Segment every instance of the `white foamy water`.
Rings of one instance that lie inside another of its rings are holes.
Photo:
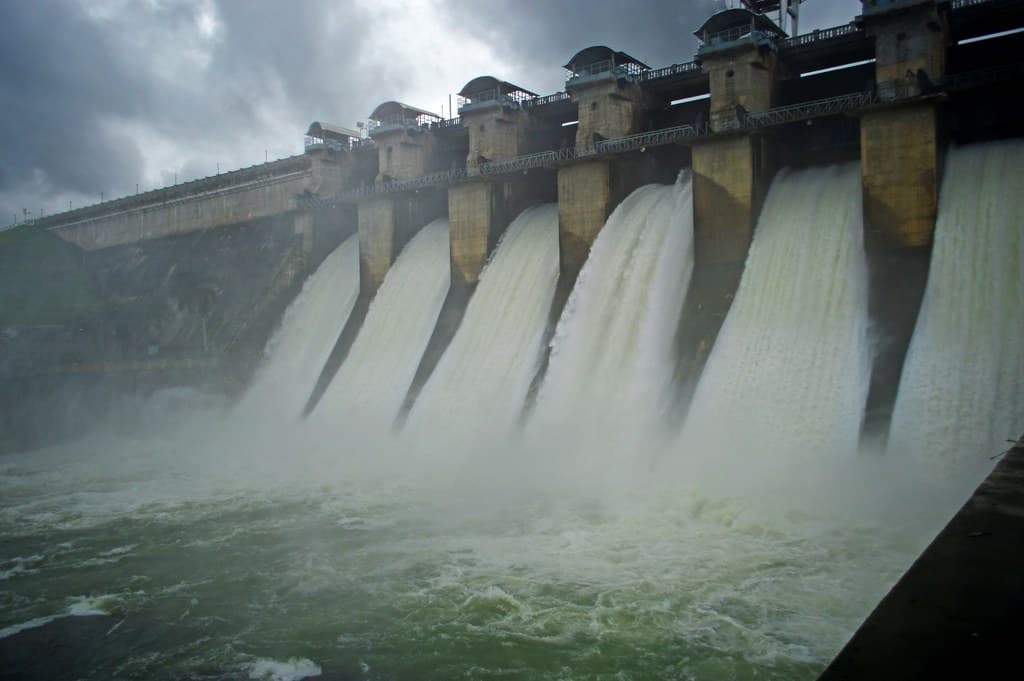
[[[992,465],[989,457],[1009,446],[1004,441],[1024,433],[1024,203],[1024,142],[1018,140],[953,148],[947,157],[928,283],[904,368],[894,412],[888,451],[891,457],[911,457],[937,477],[984,474]]]
[[[306,281],[300,293],[287,309],[280,326],[265,349],[266,360],[236,410],[236,416],[265,418],[283,414],[290,420],[299,417],[326,361],[354,306],[359,289],[358,236],[352,236],[335,249]]]
[[[0,459],[0,631],[45,625],[57,616],[93,610],[114,614],[105,635],[89,652],[90,673],[98,678],[298,678],[318,673],[327,678],[814,679],[921,548],[951,509],[934,495],[898,488],[869,461],[854,485],[846,475],[814,497],[795,484],[765,500],[737,483],[724,495],[707,495],[698,476],[679,478],[663,467],[644,479],[609,476],[592,455],[601,447],[630,466],[641,448],[658,448],[654,431],[618,448],[567,417],[548,437],[502,438],[471,450],[458,469],[433,464],[449,453],[426,445],[414,453],[423,465],[410,476],[410,444],[387,433],[429,337],[448,285],[447,229],[435,223],[411,242],[387,277],[347,361],[321,404],[322,420],[341,422],[325,436],[313,423],[273,424],[273,438],[251,418],[231,420],[197,394],[182,392],[152,400],[150,430],[98,433],[82,441]],[[687,273],[689,231],[666,227],[653,216],[678,217],[667,198],[645,218],[617,265],[599,265],[620,247],[598,245],[567,319],[558,352],[568,354],[570,330],[576,323],[644,358],[639,364],[616,364],[614,351],[585,350],[596,361],[564,379],[588,383],[575,391],[583,414],[609,413],[625,421],[645,418],[662,390],[657,367],[666,367]],[[750,267],[759,274],[746,295],[774,281],[756,261],[780,232],[804,235],[789,257],[768,258],[840,310],[848,299],[800,268],[801,249],[811,250],[836,272],[853,271],[856,248],[841,245],[835,214],[846,210],[842,191],[818,211],[800,211],[802,204],[828,200],[787,191],[784,206],[794,221],[815,223],[763,228]],[[780,356],[795,370],[780,377],[795,394],[820,380],[817,372],[788,358],[785,345],[733,375],[740,382]],[[582,310],[617,300],[622,317],[590,319]],[[678,197],[678,187],[647,190],[625,207],[653,201],[650,191]],[[790,408],[776,415],[786,423],[814,417]],[[819,332],[836,362],[842,363],[839,341]],[[765,330],[752,325],[753,337],[779,333],[766,313]],[[484,321],[461,332],[484,339]],[[827,190],[816,172],[809,182],[819,195]],[[796,300],[823,315],[829,305]],[[770,309],[796,319],[780,301]],[[498,381],[494,366],[479,374]],[[458,359],[478,356],[466,347]]]
[[[422,391],[410,415],[406,428],[411,433],[440,430],[448,437],[458,438],[481,432],[500,437],[516,424],[531,381],[540,359],[544,332],[559,273],[557,204],[544,204],[526,210],[512,222],[484,270],[458,330]]]
[[[689,174],[683,172],[674,186],[648,185],[637,189],[616,208],[597,238],[556,329],[549,366],[530,425],[537,434],[569,429],[577,438],[580,432],[588,432],[606,445],[625,446],[630,439],[649,437],[651,428],[660,421],[670,400],[673,371],[673,341],[693,266],[692,238],[693,234],[692,188]]]
[[[305,658],[291,658],[285,662],[269,659],[258,659],[248,665],[249,678],[258,681],[299,681],[303,679],[320,676],[322,672],[321,668],[312,661]]]
[[[737,293],[697,387],[683,433],[685,456],[736,457],[738,462],[776,467],[788,460],[805,463],[816,457],[843,457],[856,453],[870,370],[867,324],[866,269],[862,238],[861,195],[857,163],[778,173],[766,198]]]
[[[66,609],[58,614],[34,618],[23,622],[16,623],[0,629],[0,640],[20,633],[27,630],[42,627],[60,618],[104,615],[108,615],[107,602],[114,597],[101,596],[92,598],[82,597],[73,597],[68,599],[70,603]]]
[[[362,326],[347,356],[312,415],[314,421],[342,423],[370,430],[387,430],[396,416],[431,336],[450,284],[449,249],[449,226],[446,217],[431,222],[416,234],[397,257],[372,301]]]

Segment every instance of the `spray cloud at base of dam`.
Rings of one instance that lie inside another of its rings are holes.
[[[240,673],[269,667],[268,657],[293,667],[441,678],[477,672],[609,679],[626,668],[647,678],[813,678],[920,550],[964,492],[914,478],[915,464],[895,439],[886,458],[856,453],[870,361],[856,164],[781,172],[765,201],[744,278],[680,434],[661,416],[670,399],[673,343],[693,262],[692,184],[685,172],[673,186],[644,185],[624,200],[601,231],[559,323],[549,368],[530,419],[510,436],[534,366],[558,268],[552,206],[533,207],[512,224],[492,256],[455,337],[400,431],[391,428],[450,285],[447,225],[441,220],[423,227],[400,253],[373,301],[356,341],[315,411],[304,422],[283,418],[270,428],[227,404],[179,414],[153,403],[165,425],[144,439],[99,432],[75,445],[10,457],[0,470],[0,531],[12,539],[0,567],[20,589],[0,627],[66,612],[84,594],[99,611],[127,616],[121,634],[153,612],[174,614],[150,625],[167,634],[158,655],[103,662],[142,675],[164,669],[186,676],[214,666]],[[304,315],[323,281],[349,282],[359,274],[345,244],[329,258],[284,319],[307,328],[280,330],[261,378],[303,356],[279,353],[293,333],[321,353],[335,338],[344,310],[328,324]],[[830,469],[838,487],[809,492],[800,479],[757,479],[772,466],[792,472],[802,466]],[[295,371],[278,396],[309,390],[310,372]],[[472,434],[456,458],[449,451],[460,432]],[[222,612],[245,609],[246,619],[223,621]],[[258,377],[247,400],[265,390]]]

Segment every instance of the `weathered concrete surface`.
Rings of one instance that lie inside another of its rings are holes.
[[[347,357],[366,317],[372,297],[360,295],[357,299],[353,308],[323,368],[303,410],[303,415],[308,416],[313,411],[325,392],[331,381]]]
[[[749,136],[738,136],[711,140],[693,146],[694,234],[695,261],[699,265],[744,261],[750,244],[759,206],[758,198],[763,189],[755,184],[759,174],[759,141]]]
[[[395,212],[395,197],[387,196],[378,196],[359,202],[358,215],[360,277],[360,292],[368,295],[377,290],[383,281],[396,255],[395,242],[396,217]]]
[[[874,39],[877,83],[904,79],[909,73],[913,79],[921,68],[933,81],[945,74],[946,50],[949,43],[949,30],[947,13],[933,2],[923,2],[911,7],[890,9],[883,3],[865,4],[864,25],[866,34]]]
[[[986,480],[887,595],[821,676],[818,681],[938,679],[981,679],[1016,678],[1020,652],[1020,621],[1024,606],[1024,449],[1018,448],[1008,453]]]
[[[605,138],[623,137],[643,130],[648,107],[643,92],[638,85],[618,79],[609,74],[607,78],[588,78],[577,84],[570,84],[567,88],[578,108],[578,121],[576,139],[576,150],[593,150],[595,135]]]
[[[471,110],[461,114],[464,126],[468,129],[468,152],[465,166],[470,170],[475,169],[483,161],[492,161],[512,158],[528,152],[531,128],[529,115],[524,111],[507,107],[495,101],[492,106],[482,107],[478,105]]]
[[[869,299],[869,315],[875,329],[875,353],[861,434],[862,443],[869,448],[884,450],[905,359],[913,334],[926,286],[932,249],[930,245],[914,248],[896,248],[874,247],[868,249]]]
[[[860,139],[864,236],[869,269],[869,313],[877,339],[861,440],[873,447],[884,447],[902,369],[925,288],[938,204],[942,157],[937,99],[926,99],[907,104],[876,108],[864,112],[860,118]],[[921,79],[938,80],[944,76],[949,32],[947,17],[932,1],[895,7],[865,5],[864,29],[875,41],[875,75],[877,84],[899,83],[904,92],[881,87],[880,97],[920,94]]]
[[[474,287],[489,256],[513,216],[513,183],[508,180],[498,182],[478,180],[448,188],[448,204],[452,281],[454,286]],[[472,174],[482,162],[508,159],[527,152],[531,129],[531,120],[525,111],[514,109],[499,102],[473,106],[462,113],[463,122],[468,131],[468,150],[465,167]]]
[[[775,100],[778,65],[776,53],[769,50],[761,50],[749,43],[739,43],[735,49],[717,51],[703,59],[703,71],[709,75],[710,93],[710,122],[713,131],[727,130],[736,120],[737,106],[749,112],[760,112],[771,108]]]
[[[446,191],[422,191],[409,194],[398,193],[373,196],[361,201],[358,206],[358,221],[360,268],[360,295],[372,297],[380,286],[400,250],[417,231],[431,221],[444,215],[447,209]]]
[[[936,103],[927,101],[911,105],[888,107],[865,112],[861,118],[861,162],[864,214],[867,240],[886,248],[911,248],[931,245],[937,211],[940,168],[940,142],[938,134]]]
[[[498,204],[505,187],[505,183],[500,184],[484,181],[478,181],[451,187],[448,192],[448,210],[450,226],[450,246],[452,282],[470,285],[476,284],[489,255],[500,235],[507,226],[508,219]]]
[[[707,360],[714,346],[722,325],[728,313],[737,290],[744,270],[744,260],[727,262],[707,263],[694,268],[675,339],[677,361],[675,381],[677,387],[678,417],[684,417]]]
[[[376,181],[407,179],[421,176],[427,173],[431,162],[431,155],[435,147],[433,136],[420,128],[401,126],[389,126],[371,133],[378,148],[378,173]]]
[[[676,337],[677,357],[676,383],[679,387],[680,412],[684,414],[738,288],[763,199],[771,180],[773,169],[767,142],[759,137],[745,135],[715,139],[695,145],[692,152],[694,205],[694,271],[683,309],[681,325]]]
[[[238,171],[202,181],[191,191],[186,192],[179,187],[160,190],[123,200],[57,216],[38,223],[62,238],[88,251],[197,231],[222,227],[290,212],[294,207],[294,197],[310,188],[314,181],[310,161],[305,160],[279,167],[280,174],[273,167],[254,179],[245,171]],[[211,181],[222,177],[221,183]]]
[[[570,276],[574,279],[588,257],[590,248],[613,209],[623,197],[613,188],[611,161],[597,160],[559,168],[558,175],[559,238],[561,269],[563,276]]]
[[[411,384],[395,421],[396,427],[400,427],[407,417],[420,393],[460,326],[476,285],[453,282],[449,289],[432,333]]]
[[[860,118],[861,162],[865,244],[869,268],[869,314],[878,336],[861,439],[872,446],[882,447],[886,441],[903,365],[925,288],[937,214],[943,144],[939,132],[938,101],[928,99],[909,104],[882,107],[864,112]],[[923,68],[934,76],[943,74],[945,48],[941,32],[919,27],[907,38],[908,23],[928,21],[934,8],[923,5],[910,12],[876,18],[871,26],[878,34],[877,79],[893,78]]]

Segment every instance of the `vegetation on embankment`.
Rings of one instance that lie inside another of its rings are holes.
[[[95,318],[104,312],[104,303],[93,278],[84,263],[80,249],[43,230],[28,225],[0,232],[0,326],[21,325],[27,326],[50,325],[64,325]]]

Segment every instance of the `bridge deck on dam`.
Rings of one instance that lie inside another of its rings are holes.
[[[407,179],[375,183],[353,188],[331,197],[299,197],[299,203],[307,207],[322,207],[352,202],[371,195],[413,191],[434,187],[442,187],[473,177],[497,176],[516,173],[536,168],[553,168],[580,160],[636,151],[651,147],[675,144],[688,144],[714,137],[724,137],[828,116],[854,114],[876,106],[890,106],[894,103],[931,99],[964,90],[1017,80],[1024,76],[1024,63],[951,75],[923,92],[917,82],[896,81],[878,84],[872,89],[772,108],[763,112],[744,114],[729,130],[712,132],[707,124],[685,124],[597,142],[591,149],[581,150],[571,147],[528,154],[504,160],[482,163],[474,169],[458,168]]]
[[[308,193],[312,161],[306,154],[37,219],[34,224],[89,249],[221,226],[296,210],[295,197]],[[653,146],[694,142],[712,135],[698,120],[680,125],[700,107],[693,107],[659,120],[660,128],[624,138],[602,141],[586,153],[560,148],[482,164],[478,169],[467,169],[464,162],[456,162],[453,169],[371,186],[363,176],[353,176],[345,191],[313,189],[311,200],[300,203],[302,208],[323,207],[354,201],[368,195],[442,186],[474,176],[501,175],[536,168],[554,168],[589,156],[627,153]],[[842,25],[778,40],[774,46],[785,69],[783,81],[797,83],[803,74],[868,61],[874,57],[875,42],[858,19]],[[851,84],[852,78],[836,78],[830,87],[814,92],[819,83],[782,90],[789,93],[776,108],[748,116],[724,134],[745,132],[827,115],[852,114],[879,103],[865,100],[861,92],[837,92],[839,81]],[[953,0],[947,4],[953,55],[957,42],[1024,25],[1024,3],[1017,0]],[[654,100],[666,106],[709,93],[709,76],[699,54],[695,60],[623,75]],[[515,104],[538,122],[553,129],[578,119],[577,104],[567,90],[528,99]],[[452,152],[465,143],[468,131],[462,118],[435,120],[423,126]],[[354,140],[350,150],[363,159],[375,158],[378,149],[373,139]],[[957,82],[938,84],[945,91],[969,86],[963,73]]]
[[[306,154],[283,159],[109,201],[37,219],[32,224],[37,227],[48,230],[86,250],[91,250],[194,231],[219,227],[254,219],[282,214],[294,209],[294,195],[301,193],[311,174],[311,160]]]

